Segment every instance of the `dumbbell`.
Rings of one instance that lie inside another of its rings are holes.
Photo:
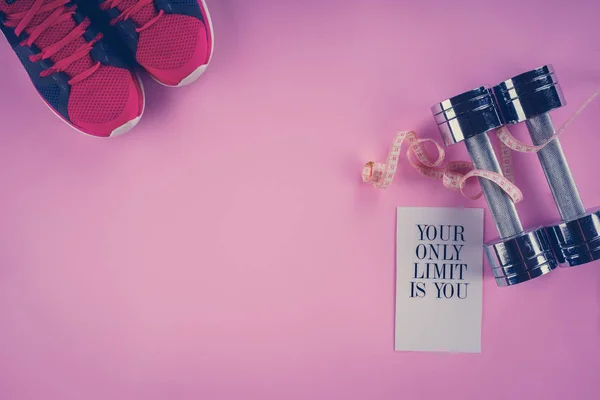
[[[600,209],[586,210],[580,196],[561,146],[559,140],[555,138],[537,154],[562,220],[545,228],[561,267],[570,267],[585,264],[600,258]],[[503,120],[507,124],[515,124],[525,121],[528,130],[534,145],[539,145],[548,141],[556,133],[549,111],[567,105],[552,65],[545,65],[514,77],[503,82],[493,88]]]
[[[505,191],[492,181],[480,178],[480,184],[500,237],[484,245],[484,250],[498,286],[510,286],[527,281],[548,273],[556,268],[557,264],[546,232],[543,227],[524,231],[514,203]],[[503,125],[491,87],[482,86],[435,104],[431,109],[445,145],[449,146],[464,141],[471,160],[476,169],[488,170],[501,174],[500,166],[487,132],[498,128]]]

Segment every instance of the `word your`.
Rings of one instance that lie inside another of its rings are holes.
[[[425,240],[425,238],[429,241],[433,241],[439,239],[443,241],[450,241],[451,236],[453,242],[459,242],[459,238],[460,236],[460,241],[465,242],[464,235],[464,227],[460,225],[424,225],[418,224],[417,226],[419,230],[420,236],[421,241]]]

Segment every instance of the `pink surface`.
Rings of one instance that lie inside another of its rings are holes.
[[[600,392],[600,264],[559,271],[519,287],[497,288],[485,267],[482,355],[399,353],[393,352],[394,294],[394,231],[396,206],[485,206],[482,200],[473,203],[404,167],[391,190],[381,192],[359,183],[363,162],[383,158],[396,130],[416,129],[425,136],[438,138],[429,109],[430,104],[482,83],[493,83],[542,64],[554,63],[570,106],[553,113],[559,124],[600,84],[599,1],[546,1],[419,1],[222,0],[210,2],[217,39],[213,63],[199,83],[184,89],[166,89],[147,80],[147,114],[135,131],[111,141],[79,136],[51,114],[39,100],[6,42],[0,45],[2,61],[0,110],[3,136],[0,177],[3,186],[0,267],[0,398],[4,400],[259,399],[597,399]],[[594,103],[563,137],[563,144],[587,206],[600,205],[600,190],[596,175],[599,103]],[[527,226],[558,216],[535,156],[518,155],[518,182],[526,197],[518,207]],[[496,235],[486,211],[486,240]],[[451,158],[463,158],[464,146],[450,149]]]

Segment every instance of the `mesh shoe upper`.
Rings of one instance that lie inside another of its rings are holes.
[[[143,67],[157,80],[168,85],[177,85],[199,67],[208,64],[212,49],[212,34],[208,20],[208,14],[200,0],[100,0],[101,7],[108,12],[113,24],[118,26],[129,41],[133,36],[137,39],[135,44],[129,46],[131,50],[135,52],[135,59]]]
[[[83,132],[98,136],[108,136],[116,129],[141,115],[143,107],[143,92],[137,79],[127,67],[110,48],[101,35],[93,30],[88,19],[79,13],[75,5],[66,0],[16,0],[12,5],[0,0],[0,11],[2,15],[2,30],[24,65],[37,90],[47,103],[66,121]]]

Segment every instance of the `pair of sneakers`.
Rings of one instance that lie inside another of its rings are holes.
[[[212,56],[213,46],[212,26],[205,0],[0,0],[0,28],[25,68],[33,84],[46,104],[67,123],[80,132],[99,137],[111,137],[127,132],[139,122],[143,113],[145,102],[143,86],[134,70],[139,65],[158,82],[167,86],[183,86],[196,80],[205,70]]]

